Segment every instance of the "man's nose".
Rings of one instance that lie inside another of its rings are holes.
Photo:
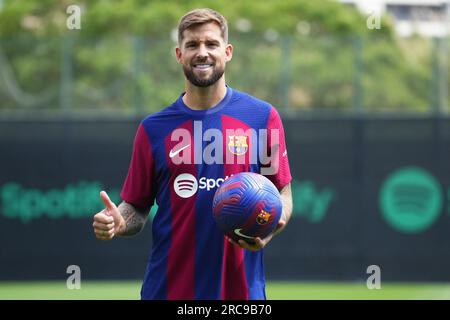
[[[198,49],[197,56],[199,58],[207,58],[208,56],[208,52],[206,46],[203,44],[201,44]]]

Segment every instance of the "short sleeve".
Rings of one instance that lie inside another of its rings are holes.
[[[134,141],[132,156],[128,172],[121,194],[123,200],[140,208],[148,208],[152,206],[155,198],[154,173],[154,163],[152,153],[152,147],[147,133],[142,123],[141,123],[137,131]]]
[[[271,160],[269,164],[261,165],[261,173],[273,182],[276,187],[280,190],[290,182],[292,178],[290,171],[289,161],[288,158],[283,125],[280,117],[276,109],[272,106],[267,123],[267,138],[268,142],[267,145],[269,149],[267,153]]]

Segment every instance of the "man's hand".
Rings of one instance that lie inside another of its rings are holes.
[[[111,201],[109,197],[105,191],[100,191],[100,197],[104,204],[106,208],[94,216],[93,228],[97,238],[101,240],[111,240],[115,235],[120,234],[121,229],[124,229],[125,221],[116,205]]]
[[[292,198],[291,186],[289,182],[280,192],[280,196],[282,204],[282,214],[277,226],[273,232],[264,239],[257,237],[254,239],[254,243],[249,243],[243,240],[240,240],[237,242],[229,238],[228,237],[228,241],[244,249],[252,251],[257,251],[265,247],[272,238],[283,230],[289,221],[292,215],[292,207],[293,209]]]
[[[280,232],[284,228],[286,224],[285,220],[280,219],[274,231],[269,235],[263,239],[259,237],[254,238],[254,243],[250,243],[243,240],[239,240],[238,242],[235,241],[228,237],[228,241],[244,249],[246,249],[252,251],[258,251],[266,246],[271,239],[272,239],[274,235]]]

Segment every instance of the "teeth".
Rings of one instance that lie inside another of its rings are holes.
[[[199,65],[195,65],[195,67],[200,68],[207,68],[211,66],[210,64],[197,64]]]

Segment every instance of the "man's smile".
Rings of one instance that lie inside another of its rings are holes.
[[[193,69],[197,71],[206,71],[212,68],[213,66],[213,64],[209,63],[210,64],[204,63],[198,63],[193,65]]]

